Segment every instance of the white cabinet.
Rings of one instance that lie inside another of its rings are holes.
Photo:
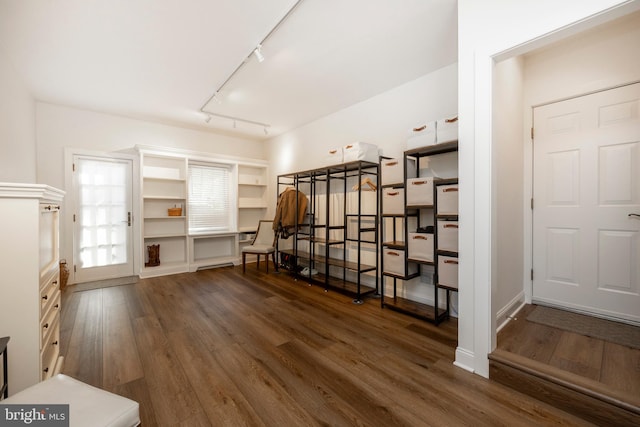
[[[10,336],[9,353],[15,355],[9,358],[9,390],[12,394],[49,377],[61,369],[62,360],[59,354],[60,303],[61,295],[59,284],[59,223],[61,202],[64,195],[63,191],[44,185],[0,183],[0,211],[2,215],[0,230],[4,244],[0,246],[0,269],[2,276],[0,287],[0,336]]]
[[[140,274],[142,278],[188,271],[187,218],[186,214],[187,200],[187,160],[183,157],[166,156],[141,152],[141,161],[142,229],[142,252],[141,257],[143,261]],[[149,258],[149,246],[159,245],[159,257],[160,263],[156,266]]]

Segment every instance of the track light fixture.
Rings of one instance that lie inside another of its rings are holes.
[[[250,120],[218,114],[206,110],[206,108],[210,103],[214,101],[218,104],[221,104],[220,93],[225,86],[250,59],[253,54],[259,62],[263,62],[265,58],[261,51],[262,46],[273,33],[292,15],[295,10],[304,0],[297,0],[290,8],[288,11],[269,32],[262,40],[244,59],[219,87],[207,100],[200,109],[201,112],[208,115],[205,120],[208,124],[212,116],[214,116],[233,120],[233,127],[236,128],[236,121],[263,127],[265,135],[268,135],[268,130],[269,124],[262,123]]]
[[[265,58],[261,51],[262,46],[261,44],[257,44],[259,45],[254,49],[253,53],[256,57],[258,61],[259,62],[263,62]]]

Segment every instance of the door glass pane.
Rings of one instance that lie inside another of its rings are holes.
[[[88,159],[79,159],[76,165],[78,169],[79,199],[80,245],[80,267],[85,268],[107,266],[126,263],[127,259],[127,185],[126,181],[127,165],[122,163]]]

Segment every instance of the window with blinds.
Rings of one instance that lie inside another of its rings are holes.
[[[233,226],[231,207],[231,168],[226,165],[204,164],[189,164],[189,189],[188,202],[189,232],[193,234],[210,232],[231,231]]]

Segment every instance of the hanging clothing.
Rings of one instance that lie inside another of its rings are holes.
[[[279,195],[273,225],[273,229],[277,231],[280,230],[283,238],[287,238],[291,233],[291,229],[295,228],[296,224],[303,224],[308,202],[306,195],[300,191],[297,191],[293,188],[289,187]],[[296,220],[296,212],[297,214],[297,223]]]

